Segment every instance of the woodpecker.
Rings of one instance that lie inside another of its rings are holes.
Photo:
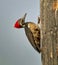
[[[25,20],[27,13],[25,13],[25,15],[21,18],[16,21],[14,25],[14,27],[20,29],[20,28],[24,28],[25,30],[26,35],[29,41],[35,50],[40,53],[41,52],[40,39],[40,27],[36,24],[32,22],[25,22]],[[40,22],[40,19],[39,20]],[[38,21],[38,23],[39,23],[39,22]]]

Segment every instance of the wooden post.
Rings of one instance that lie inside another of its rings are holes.
[[[40,0],[40,12],[41,24],[42,28],[41,26],[41,41],[43,50],[41,56],[42,61],[42,65],[58,65],[58,1],[56,0]]]

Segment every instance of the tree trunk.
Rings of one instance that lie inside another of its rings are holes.
[[[40,12],[41,24],[42,28],[41,26],[41,36],[42,50],[43,48],[41,56],[42,61],[42,65],[58,65],[58,1],[56,0],[40,0]]]

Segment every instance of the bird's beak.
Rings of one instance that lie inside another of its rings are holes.
[[[25,20],[27,14],[26,12],[22,18],[22,20]]]

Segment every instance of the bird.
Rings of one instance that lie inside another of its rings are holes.
[[[15,23],[14,26],[14,27],[18,29],[23,28],[24,28],[25,32],[26,35],[30,43],[35,50],[39,53],[41,52],[40,37],[40,27],[36,24],[33,22],[25,22],[25,20],[27,13],[25,13],[23,17],[18,19]],[[39,21],[38,22],[39,24],[40,19],[38,18]]]

